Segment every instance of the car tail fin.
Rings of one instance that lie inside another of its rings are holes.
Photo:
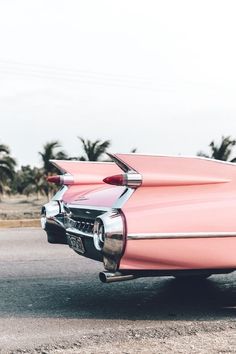
[[[137,177],[139,180],[139,185],[135,186],[170,186],[193,185],[205,184],[224,183],[228,182],[234,178],[236,178],[236,168],[235,164],[199,157],[164,156],[142,155],[134,153],[136,154],[108,154],[113,160],[125,173],[124,179],[128,180],[130,175],[133,178]],[[105,182],[109,183],[109,179],[105,179]],[[111,177],[115,178],[111,175],[110,180],[112,181]]]
[[[67,185],[76,184],[100,184],[104,183],[103,180],[107,175],[112,174],[116,174],[120,172],[120,170],[116,164],[112,162],[95,162],[87,161],[61,160],[51,160],[51,163],[59,169],[63,174],[61,175],[49,176],[48,181],[52,183]]]

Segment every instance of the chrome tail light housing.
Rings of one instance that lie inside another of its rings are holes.
[[[124,215],[121,211],[116,209],[111,210],[97,217],[94,224],[94,230],[93,235],[94,245],[96,249],[102,252],[105,269],[112,271],[116,271],[118,268],[120,260],[123,254],[124,249],[126,240],[126,228]]]

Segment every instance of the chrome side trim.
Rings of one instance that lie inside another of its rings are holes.
[[[112,208],[119,209],[121,209],[123,206],[129,199],[135,191],[135,189],[131,188],[126,188],[125,190],[116,201],[113,205]]]
[[[113,154],[109,153],[106,154],[118,165],[118,167],[126,173],[130,172],[139,173],[135,170],[130,166],[119,158]]]
[[[114,165],[114,163],[112,162],[106,161],[108,162],[100,161],[82,161],[74,159],[74,160],[58,160],[50,159],[50,162],[56,166],[58,165],[56,164],[62,162],[66,161],[67,164],[72,163],[72,164],[76,162],[79,164],[102,164],[106,165],[106,164],[110,165]]]
[[[68,189],[69,188],[65,185],[61,188],[60,188],[52,198],[51,200],[62,200],[62,198],[65,193]]]
[[[91,210],[100,211],[100,210],[105,212],[106,211],[110,211],[111,209],[111,207],[104,207],[94,206],[83,204],[71,204],[65,203],[65,206],[70,209],[70,208],[79,209],[84,209],[84,210],[86,209]]]
[[[189,238],[221,238],[232,237],[236,237],[236,232],[196,232],[192,233],[146,233],[148,234],[142,233],[131,233],[127,235],[127,239],[130,240],[137,240],[158,239],[168,239]]]

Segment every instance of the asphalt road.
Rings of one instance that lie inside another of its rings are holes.
[[[165,353],[236,353],[236,272],[226,275],[213,276],[208,280],[200,282],[188,282],[178,281],[171,277],[139,279],[133,281],[111,284],[102,284],[97,277],[102,268],[102,264],[80,257],[65,245],[48,245],[44,232],[38,229],[9,229],[0,231],[1,256],[0,261],[0,353],[7,353]]]

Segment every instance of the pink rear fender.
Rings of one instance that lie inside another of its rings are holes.
[[[187,239],[181,238],[179,239],[142,240],[131,240],[127,242],[126,251],[121,260],[120,265],[120,269],[141,270],[176,270],[199,269],[236,269],[236,238],[225,238]]]
[[[195,157],[191,158],[133,155],[126,155],[118,154],[117,157],[132,170],[142,175],[142,184],[135,191],[122,209],[126,218],[127,226],[127,239],[126,248],[120,264],[120,269],[209,269],[236,268],[236,168],[235,164]]]
[[[226,189],[219,185],[214,186],[188,187],[169,188],[165,187],[144,187],[137,190],[123,208],[127,224],[127,242],[125,252],[121,262],[121,269],[197,269],[236,268],[236,237],[231,237],[232,235],[236,236],[236,220],[235,216],[236,204],[236,196],[228,185]],[[158,239],[129,239],[129,236],[136,236],[153,235]],[[222,234],[222,238],[213,238],[214,235]],[[164,236],[169,235],[170,239],[160,239]],[[189,235],[195,235],[195,238],[188,238]],[[206,238],[197,237],[203,234]],[[207,234],[211,235],[208,239]]]

